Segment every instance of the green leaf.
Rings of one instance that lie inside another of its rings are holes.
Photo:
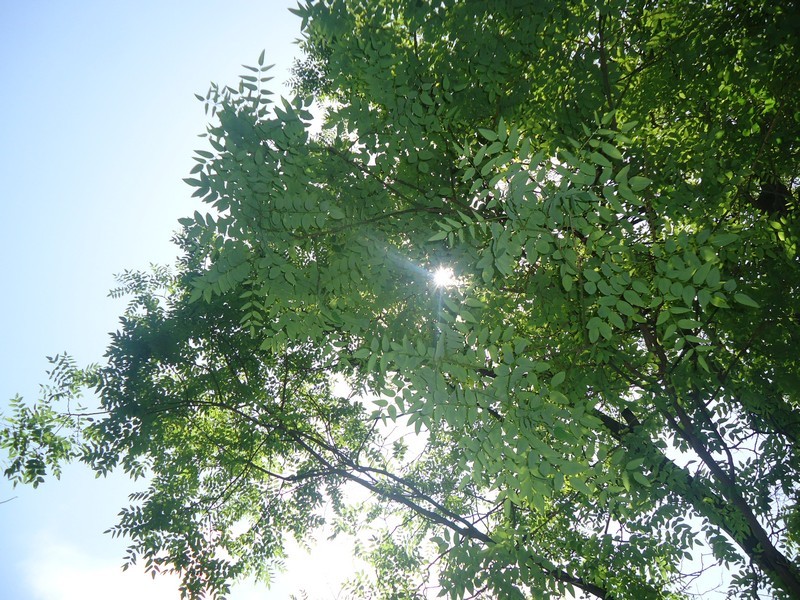
[[[637,292],[631,289],[627,289],[623,291],[623,296],[628,303],[633,306],[637,306],[642,307],[646,305]]]
[[[622,155],[618,149],[610,143],[606,142],[601,142],[601,148],[606,155],[610,158],[614,160],[622,160]]]
[[[713,235],[710,240],[713,245],[719,247],[723,247],[735,242],[740,239],[740,234],[736,233],[722,233]]]
[[[552,377],[551,384],[552,387],[556,387],[563,383],[566,377],[566,371],[560,371]]]
[[[611,167],[612,163],[604,156],[598,152],[592,152],[590,155],[590,159],[592,163],[598,165],[602,167]]]
[[[636,313],[631,304],[625,301],[621,300],[616,303],[615,306],[618,312],[626,316],[632,316]]]
[[[739,303],[746,306],[756,308],[760,308],[759,304],[747,295],[743,293],[734,293],[734,300]]]
[[[608,321],[613,325],[619,329],[625,329],[625,324],[620,315],[615,312],[610,311],[608,315]],[[608,335],[604,335],[607,339],[611,339],[611,333],[609,329]],[[601,324],[601,333],[603,333],[602,328]]]
[[[630,189],[635,192],[641,191],[652,184],[652,180],[645,177],[639,176],[635,176],[630,178],[628,182]]]
[[[487,141],[492,142],[497,141],[497,136],[496,132],[490,129],[483,128],[479,128],[478,131]]]

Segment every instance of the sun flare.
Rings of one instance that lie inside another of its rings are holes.
[[[451,267],[439,266],[432,274],[432,280],[435,287],[442,288],[450,287],[456,285],[457,280]]]

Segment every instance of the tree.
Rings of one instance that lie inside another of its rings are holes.
[[[566,592],[613,599],[683,597],[693,577],[686,562],[708,546],[737,593],[800,599],[800,404],[797,354],[800,332],[797,196],[800,65],[797,6],[763,1],[585,2],[331,0],[300,4],[305,57],[295,67],[297,97],[270,105],[263,55],[234,88],[213,86],[202,100],[215,118],[188,182],[211,212],[182,220],[182,259],[175,270],[124,274],[120,291],[133,297],[101,367],[78,368],[65,357],[54,358],[53,384],[34,407],[17,400],[0,439],[10,455],[8,478],[34,484],[65,460],[78,458],[100,473],[120,466],[134,477],[150,474],[149,489],[133,498],[113,533],[131,536],[129,561],[181,572],[186,595],[225,594],[229,580],[246,572],[267,577],[288,533],[304,540],[320,525],[323,503],[335,509],[337,530],[348,531],[366,522],[387,523],[365,551],[378,575],[353,581],[353,595],[393,598],[424,597],[438,587],[451,597],[520,598]],[[86,388],[97,391],[99,414],[60,408]],[[316,99],[328,110],[322,132],[312,135],[310,107]],[[454,269],[455,281],[436,288],[430,275],[439,265]],[[353,507],[348,485],[368,490],[370,499]],[[344,378],[355,392],[346,398],[333,389],[334,378]]]

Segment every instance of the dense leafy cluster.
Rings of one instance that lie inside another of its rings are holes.
[[[688,594],[702,553],[729,575],[734,593],[800,598],[800,372],[800,274],[797,207],[800,62],[797,7],[768,2],[549,2],[445,0],[328,0],[300,4],[305,54],[294,72],[297,97],[271,105],[263,56],[234,89],[214,87],[202,99],[215,118],[188,182],[210,211],[181,221],[183,258],[175,273],[126,274],[122,290],[133,298],[102,366],[79,369],[62,360],[55,388],[32,409],[18,401],[0,440],[13,457],[7,476],[34,483],[65,458],[79,457],[100,472],[120,465],[133,476],[148,474],[150,482],[113,531],[132,538],[129,560],[180,571],[187,596],[224,593],[231,578],[250,572],[266,577],[283,555],[286,535],[306,540],[323,523],[321,507],[332,506],[337,532],[372,526],[373,536],[361,550],[376,572],[354,578],[349,591],[356,597],[528,598],[573,592],[601,598],[680,598]],[[102,416],[56,412],[56,402],[73,397],[85,385],[98,391]],[[454,269],[455,282],[437,288],[430,274],[441,265]],[[322,132],[312,133],[312,103],[326,109]],[[353,393],[342,393],[333,382],[346,381]]]

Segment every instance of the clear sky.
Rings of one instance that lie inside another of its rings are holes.
[[[81,363],[99,361],[125,302],[106,297],[117,272],[173,261],[176,252],[169,241],[179,219],[199,208],[183,178],[189,174],[193,149],[205,147],[198,137],[208,121],[193,93],[205,93],[210,82],[236,83],[242,64],[255,64],[262,49],[274,68],[276,87],[287,79],[292,58],[298,54],[299,20],[286,9],[297,4],[284,0],[146,0],[122,2],[92,0],[0,0],[0,170],[0,205],[5,226],[0,239],[0,408],[15,393],[34,399],[47,367],[45,356],[67,350]],[[136,486],[122,479],[98,480],[78,466],[34,491],[0,483],[0,513],[0,596],[5,600],[177,599],[176,582],[162,577],[153,582],[140,571],[121,573],[125,542],[103,534]],[[335,597],[335,589],[324,576],[341,577],[342,564],[331,557],[339,550],[323,547],[312,562],[300,557],[271,593],[245,586],[236,587],[232,599],[285,598],[302,587],[316,592],[312,597]]]

